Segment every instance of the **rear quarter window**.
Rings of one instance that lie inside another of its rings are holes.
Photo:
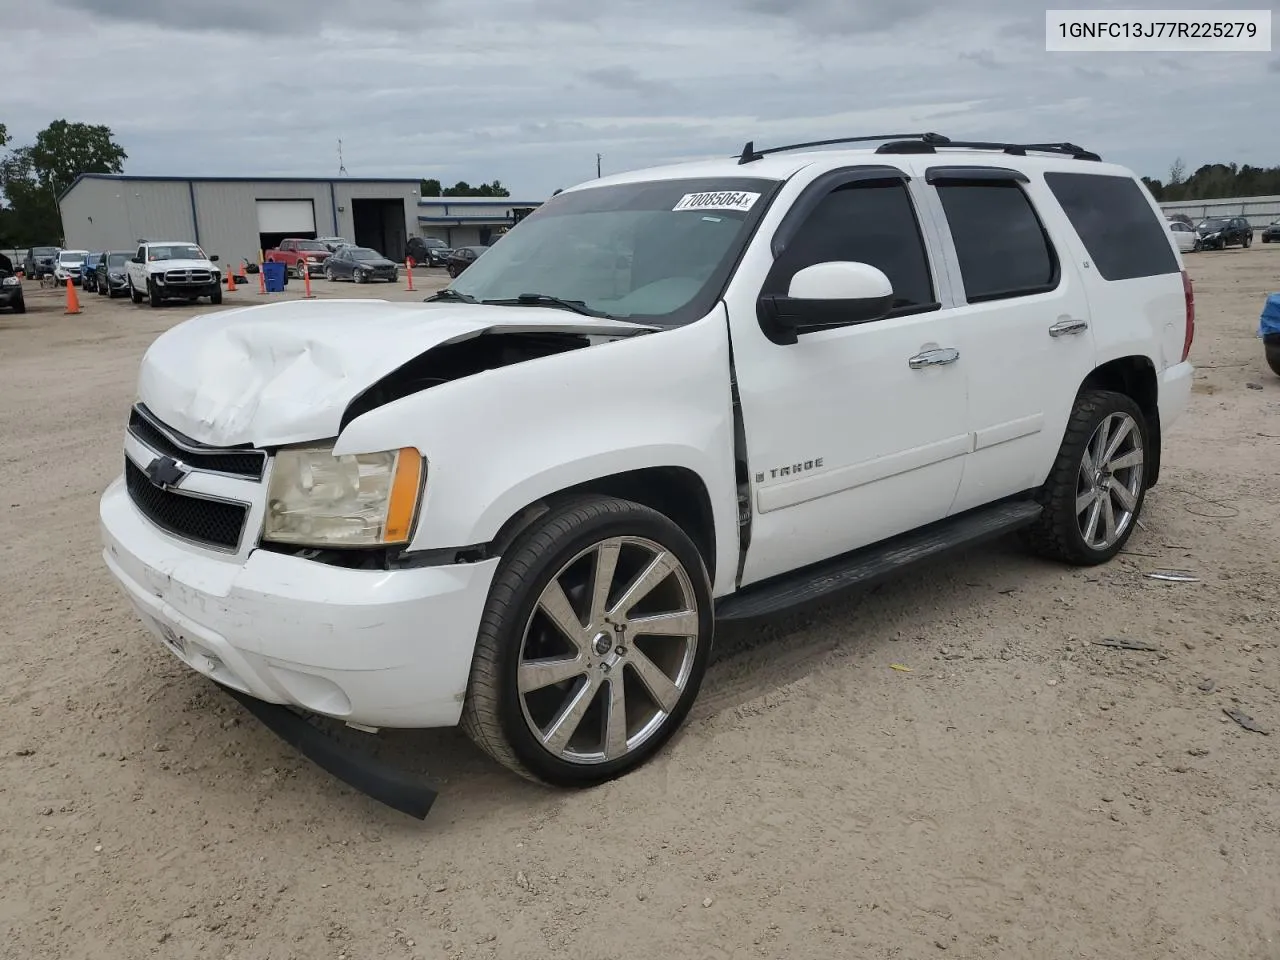
[[[1065,212],[1084,245],[1100,276],[1111,282],[1180,272],[1180,268],[1161,220],[1152,209],[1140,187],[1132,178],[1123,176],[1059,172],[1047,172],[1045,181]]]

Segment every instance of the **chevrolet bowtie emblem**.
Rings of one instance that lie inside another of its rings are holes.
[[[185,478],[188,472],[184,465],[169,456],[162,456],[152,461],[145,471],[148,478],[153,485],[163,489],[175,487]]]

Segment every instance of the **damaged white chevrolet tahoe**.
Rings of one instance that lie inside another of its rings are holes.
[[[100,500],[106,563],[153,634],[189,666],[241,694],[370,729],[461,725],[487,753],[519,773],[559,785],[597,784],[643,764],[683,721],[704,676],[716,620],[758,616],[871,579],[951,547],[1018,530],[1032,549],[1069,564],[1102,564],[1124,547],[1159,471],[1162,436],[1189,401],[1194,318],[1191,286],[1154,200],[1130,172],[1072,145],[964,143],[925,133],[897,137],[873,149],[743,151],[742,157],[628,173],[584,184],[552,197],[428,304],[343,300],[282,303],[201,315],[162,334],[146,352],[125,439],[124,471]]]

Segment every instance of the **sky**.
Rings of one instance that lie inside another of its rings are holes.
[[[863,134],[935,131],[957,138],[1034,142],[1069,140],[1160,180],[1179,156],[1189,172],[1206,162],[1280,165],[1280,41],[1270,53],[1045,53],[1045,7],[1019,0],[453,0],[0,0],[0,119],[18,145],[57,118],[108,125],[128,154],[124,172],[141,175],[332,176],[338,173],[338,140],[348,175],[502,182],[517,199],[537,200],[596,175],[596,155],[605,174],[679,160],[736,154],[748,138],[758,146]],[[1176,7],[1273,9],[1273,32],[1280,29],[1275,0],[1201,0]],[[1094,9],[1152,7],[1152,3],[1092,0]]]

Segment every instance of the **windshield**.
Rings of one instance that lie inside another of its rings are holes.
[[[1200,223],[1198,229],[1203,230],[1219,230],[1227,226],[1226,221],[1222,220],[1205,220]]]
[[[353,259],[362,260],[384,259],[381,254],[372,249],[368,248],[356,247],[358,248],[351,248],[347,251]]]
[[[421,242],[424,247],[433,248],[442,248],[447,245],[441,240],[437,238],[422,238]]]
[[[57,253],[57,249],[52,247],[37,247],[33,249],[33,256],[40,257],[52,257]]]
[[[59,261],[62,263],[81,263],[86,259],[87,253],[82,251],[64,251],[59,254]]]
[[[670,326],[691,322],[706,314],[719,295],[733,267],[778,186],[778,181],[756,178],[733,178],[650,181],[589,188],[558,194],[518,224],[459,275],[449,288],[479,301],[511,301],[523,294],[539,294],[583,303],[590,311],[614,318],[643,318],[647,322]]]
[[[184,259],[206,259],[203,251],[195,245],[183,244],[152,246],[148,248],[148,261]]]
[[[107,256],[107,265],[110,267],[119,267],[127,263],[130,258],[130,254],[122,252],[120,253],[112,253]]]

